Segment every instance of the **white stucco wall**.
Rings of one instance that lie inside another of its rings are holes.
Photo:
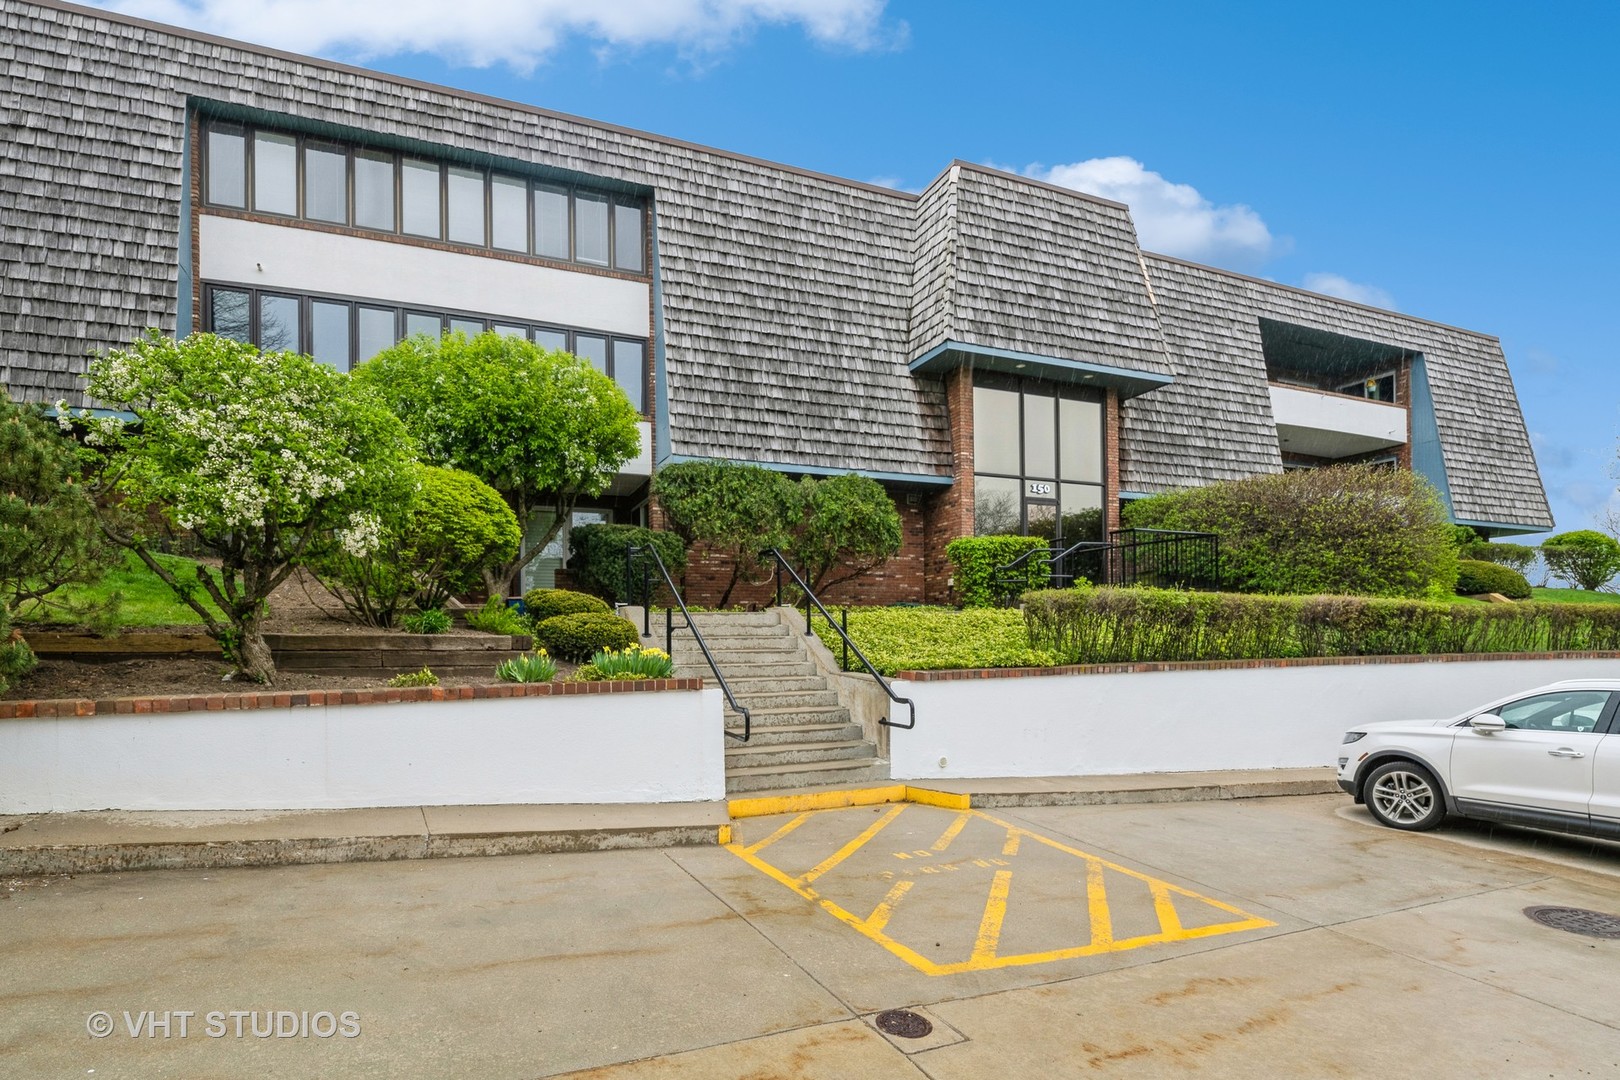
[[[1323,766],[1334,764],[1343,731],[1363,722],[1457,715],[1477,704],[1562,679],[1620,677],[1620,660],[1586,659],[1400,663],[1016,677],[930,682],[896,681],[896,692],[917,702],[917,727],[910,731],[890,729],[890,759],[894,779],[1072,775]]]
[[[474,255],[204,214],[199,226],[200,279],[303,293],[322,293],[424,307],[430,310],[456,310],[598,330],[640,338],[648,336],[651,287],[643,283]]]
[[[552,804],[719,801],[725,794],[721,695],[717,689],[160,714],[132,714],[0,720],[0,814],[109,809],[146,810],[300,809],[510,803]]]

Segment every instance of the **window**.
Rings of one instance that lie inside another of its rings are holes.
[[[564,183],[533,182],[523,175],[496,172],[432,158],[223,123],[210,123],[204,131],[204,200],[209,204],[423,238],[612,268],[636,274],[647,273],[645,201],[634,194],[613,194]]]
[[[250,293],[244,291],[219,289],[212,292],[209,314],[209,324],[213,333],[244,343],[252,342]]]
[[[1074,541],[1101,538],[1103,527],[1103,404],[1093,392],[1064,390],[1007,379],[988,379],[974,387],[975,532],[980,535],[1020,533]]]
[[[296,297],[270,294],[260,294],[256,342],[262,351],[298,351],[301,344],[300,304]]]
[[[253,208],[257,211],[291,216],[297,213],[297,176],[296,139],[292,136],[262,132],[256,132],[253,146]]]
[[[357,311],[357,361],[362,362],[374,356],[379,352],[394,345],[399,340],[398,329],[398,313],[393,309],[362,306]]]
[[[453,333],[462,333],[469,337],[474,337],[484,332],[485,326],[482,320],[451,317],[449,321],[449,330]]]
[[[1395,399],[1395,372],[1386,373],[1344,385],[1337,388],[1338,393],[1359,397],[1371,400],[1394,403]]]
[[[411,337],[423,334],[436,338],[442,334],[444,325],[444,320],[442,315],[415,312],[407,312],[405,316],[406,336]]]
[[[1509,729],[1576,732],[1589,733],[1594,731],[1609,697],[1606,691],[1566,691],[1539,695],[1503,706],[1497,710]]]
[[[555,351],[568,351],[568,335],[566,331],[547,328],[537,328],[534,332],[534,340],[536,344],[545,349]]]
[[[349,371],[351,364],[350,320],[352,308],[350,304],[316,299],[311,304],[311,342],[310,355],[319,362],[330,365],[340,371]]]
[[[644,388],[645,344],[640,341],[625,339],[614,339],[612,343],[610,374],[626,394],[637,411],[644,412],[643,400]]]

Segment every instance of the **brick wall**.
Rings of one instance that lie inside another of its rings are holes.
[[[930,603],[945,604],[953,601],[953,592],[949,583],[952,569],[944,550],[951,540],[974,533],[973,379],[971,367],[963,366],[952,370],[945,378],[951,445],[952,467],[955,482],[949,489],[928,496],[926,511],[924,598]]]

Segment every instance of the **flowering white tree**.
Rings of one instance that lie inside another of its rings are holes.
[[[178,341],[151,331],[128,348],[110,351],[92,363],[87,378],[93,397],[133,413],[136,421],[98,420],[90,438],[110,451],[102,491],[117,512],[103,515],[104,527],[113,539],[131,549],[198,614],[243,677],[266,683],[274,678],[274,659],[261,631],[266,599],[325,537],[335,534],[349,551],[369,552],[379,537],[377,508],[410,501],[414,444],[400,422],[374,394],[333,369],[295,353],[260,353],[256,348],[210,334],[195,334]],[[151,555],[154,528],[166,523],[189,532],[221,562],[217,573],[200,566],[194,581],[179,579]]]

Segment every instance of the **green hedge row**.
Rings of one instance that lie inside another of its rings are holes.
[[[1030,647],[1023,616],[1015,609],[977,608],[962,610],[934,607],[898,608],[852,608],[849,612],[849,634],[882,674],[891,675],[898,671],[991,667],[1051,666],[1052,656]],[[818,632],[835,657],[841,657],[841,639],[818,618]],[[849,669],[862,670],[851,653]]]
[[[1103,588],[1088,590],[1046,590],[1024,595],[1024,610],[1031,647],[1051,653],[1059,664],[1387,655],[1413,655],[1563,651],[1620,650],[1620,605],[1516,604],[1445,604],[1422,601],[1340,596],[1266,596]]]
[[[964,608],[978,608],[991,606],[1003,600],[1002,591],[1014,596],[1027,590],[1045,586],[1050,580],[1049,558],[1033,553],[1022,567],[1010,574],[1007,583],[994,580],[995,571],[1029,553],[1045,548],[1048,542],[1039,536],[990,535],[958,538],[947,545],[946,552],[953,566],[953,587]]]

